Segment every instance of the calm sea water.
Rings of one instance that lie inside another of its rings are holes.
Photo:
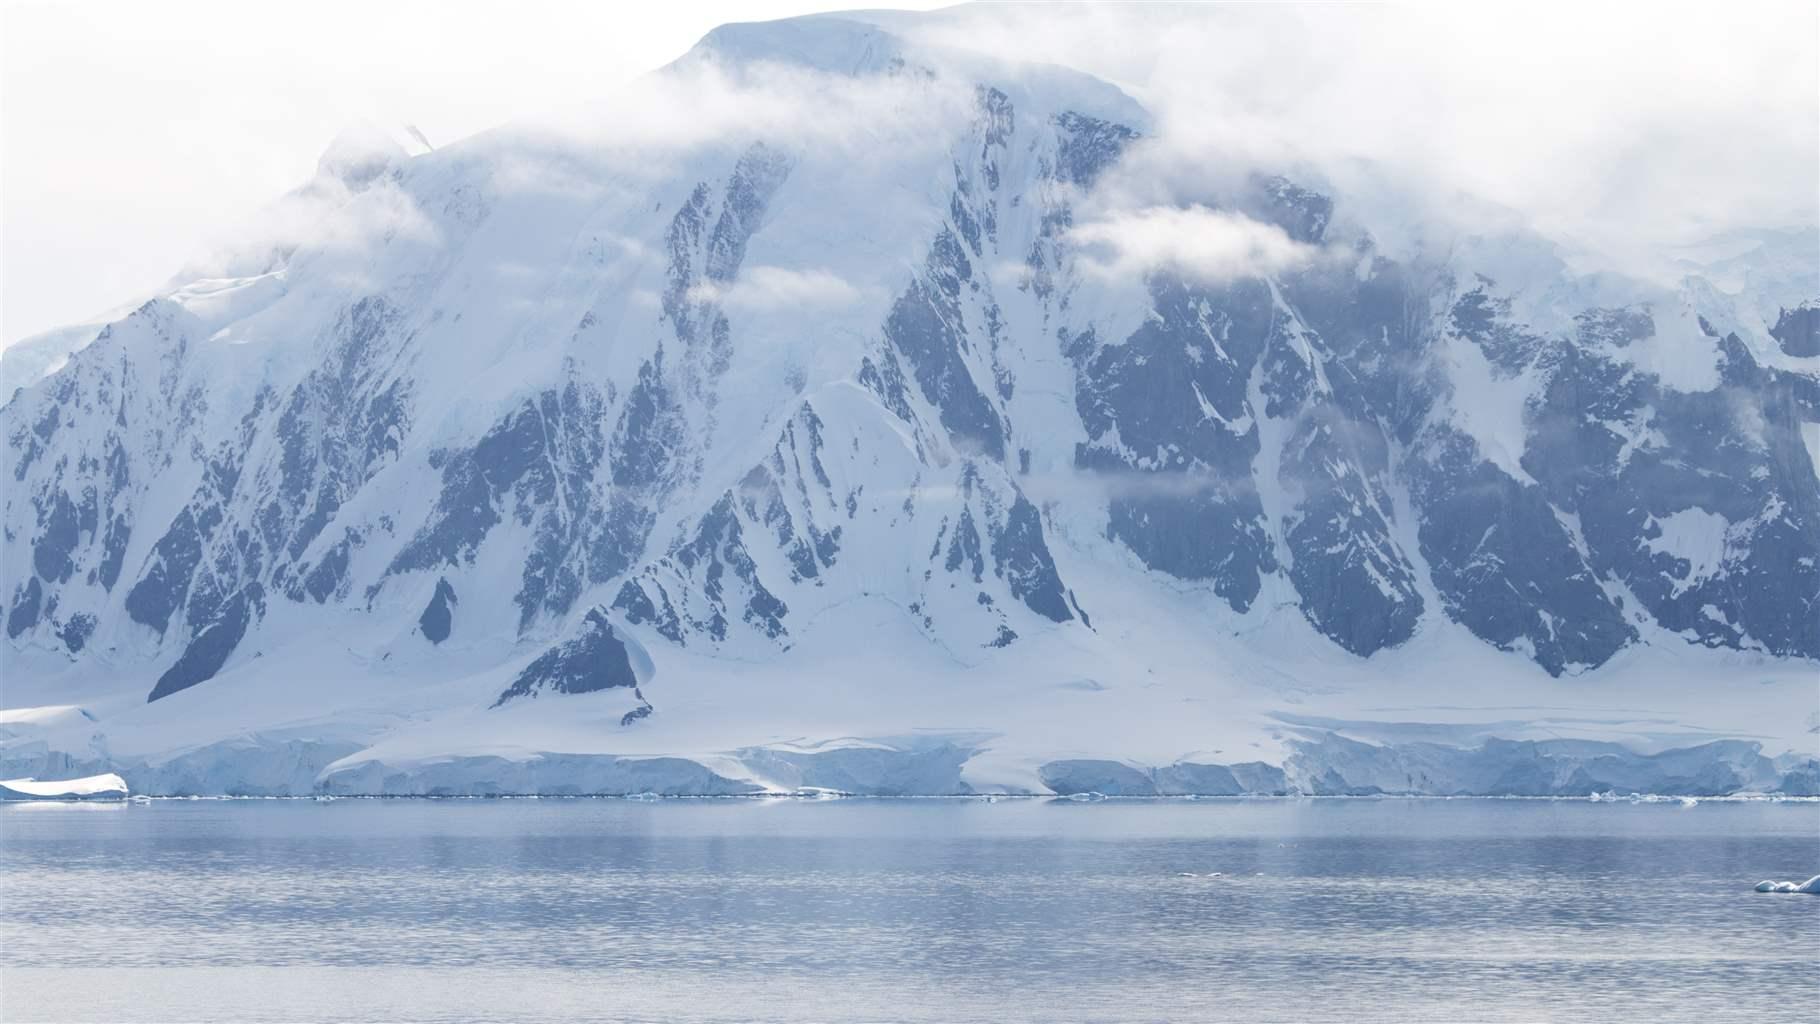
[[[1076,803],[1040,801],[342,801],[166,802],[137,806],[7,805],[0,810],[0,1014],[7,1020],[1246,1020],[1812,1020],[1820,1001],[1820,898],[1751,892],[1760,878],[1804,878],[1820,870],[1820,804],[1605,805],[1525,801],[1324,800]]]

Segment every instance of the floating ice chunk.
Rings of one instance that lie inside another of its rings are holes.
[[[127,785],[120,775],[110,773],[68,780],[45,781],[29,778],[0,781],[0,799],[15,800],[125,799],[128,795]]]
[[[1756,892],[1777,893],[1800,893],[1820,895],[1820,874],[1812,877],[1802,884],[1790,881],[1779,881],[1765,880],[1758,883],[1755,888]]]

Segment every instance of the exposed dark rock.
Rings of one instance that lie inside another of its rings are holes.
[[[941,422],[959,447],[1003,460],[1005,452],[1005,428],[997,410],[974,377],[966,356],[971,349],[960,301],[962,285],[972,279],[972,267],[955,236],[944,229],[933,244],[924,271],[896,301],[887,319],[884,336],[909,365],[925,399],[937,409]],[[875,385],[885,384],[874,368]]]
[[[1271,299],[1266,285],[1254,280],[1213,291],[1191,290],[1180,283],[1157,278],[1152,287],[1154,314],[1122,345],[1104,347],[1082,360],[1076,403],[1090,440],[1076,448],[1076,466],[1105,478],[1110,496],[1108,534],[1131,548],[1147,565],[1184,579],[1205,580],[1238,611],[1246,610],[1259,592],[1261,577],[1277,568],[1252,476],[1252,463],[1259,450],[1258,429],[1246,396],[1250,375],[1272,326]]]
[[[1435,436],[1432,458],[1418,467],[1413,492],[1423,517],[1417,536],[1435,584],[1451,616],[1485,640],[1503,648],[1523,650],[1552,674],[1601,665],[1635,636],[1577,550],[1573,540],[1538,487],[1519,482],[1479,456],[1474,442],[1460,433],[1443,430]]]
[[[1038,614],[1058,623],[1069,621],[1072,617],[1064,596],[1064,591],[1043,535],[1041,518],[1035,506],[1019,493],[1006,517],[1004,524],[992,531],[991,550],[997,573],[1005,579],[1012,593]]]
[[[419,624],[420,631],[432,644],[440,644],[451,635],[454,605],[458,603],[454,589],[445,577],[441,577],[438,582],[431,598],[420,617]]]
[[[1060,141],[1057,154],[1056,176],[1062,181],[1084,188],[1089,187],[1122,155],[1137,133],[1129,127],[1070,111],[1057,115],[1054,120],[1059,131]]]
[[[1787,355],[1801,358],[1820,356],[1820,300],[1809,303],[1803,303],[1795,308],[1781,310],[1776,325],[1769,331]]]
[[[59,630],[58,636],[72,654],[81,653],[98,622],[94,616],[83,612],[71,616]]]
[[[149,703],[209,680],[217,674],[240,643],[250,623],[263,610],[264,598],[260,585],[254,583],[237,592],[224,608],[219,618],[198,629],[176,662],[161,675],[147,699]]]
[[[576,635],[552,647],[528,665],[494,703],[495,708],[514,698],[538,695],[545,692],[580,694],[618,687],[636,688],[639,682],[634,673],[625,643],[617,634],[599,608],[589,611]]]
[[[44,590],[39,578],[31,575],[23,585],[17,588],[7,618],[7,631],[9,639],[15,639],[38,623],[44,599]]]

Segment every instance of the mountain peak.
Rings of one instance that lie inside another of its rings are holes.
[[[374,764],[368,786],[438,765],[554,751],[721,766],[743,778],[781,769],[780,739],[982,734],[1028,789],[1089,785],[1110,761],[1165,764],[1189,750],[1284,752],[1279,709],[1317,695],[1333,720],[1415,706],[1457,722],[1530,701],[1545,732],[1569,686],[1697,731],[1799,739],[1820,648],[1820,490],[1803,432],[1820,418],[1805,294],[1772,310],[1779,346],[1718,291],[1590,288],[1551,248],[1522,233],[1425,253],[1353,248],[1330,226],[1353,193],[1267,175],[1248,185],[1241,210],[1307,258],[1273,261],[1240,244],[1218,274],[1194,274],[1177,252],[1228,227],[1226,212],[1176,199],[1107,217],[1151,124],[1123,92],[1081,71],[923,46],[921,33],[851,15],[724,27],[690,53],[701,76],[603,129],[661,120],[659,142],[600,153],[526,134],[412,163],[416,134],[363,122],[338,137],[273,234],[248,233],[245,255],[89,332],[87,346],[0,405],[8,448],[0,499],[0,654],[8,702],[104,708],[100,720],[46,739],[0,737],[0,757],[194,758],[198,778],[233,787],[285,756],[309,788],[338,759]],[[1219,770],[1221,792],[1283,790],[1285,774]],[[272,754],[232,738],[309,734],[306,755]],[[1772,247],[1725,255],[1751,283]],[[740,94],[698,125],[687,100]],[[898,792],[965,791],[921,776]]]
[[[355,192],[365,187],[387,171],[399,167],[410,158],[431,151],[430,143],[415,126],[402,124],[385,127],[363,118],[349,125],[336,135],[318,160],[317,175],[338,180]]]
[[[853,75],[884,71],[903,59],[905,47],[901,38],[873,24],[840,15],[819,15],[762,22],[728,23],[708,32],[683,60],[713,59],[733,63],[781,63],[829,73]]]

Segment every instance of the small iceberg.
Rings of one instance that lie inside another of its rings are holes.
[[[76,779],[53,781],[43,781],[32,778],[0,780],[0,800],[126,800],[130,794],[123,778],[117,774],[108,773]]]
[[[1790,881],[1776,881],[1766,880],[1758,883],[1755,888],[1756,892],[1773,893],[1799,893],[1820,895],[1820,874],[1812,877],[1802,884]]]

